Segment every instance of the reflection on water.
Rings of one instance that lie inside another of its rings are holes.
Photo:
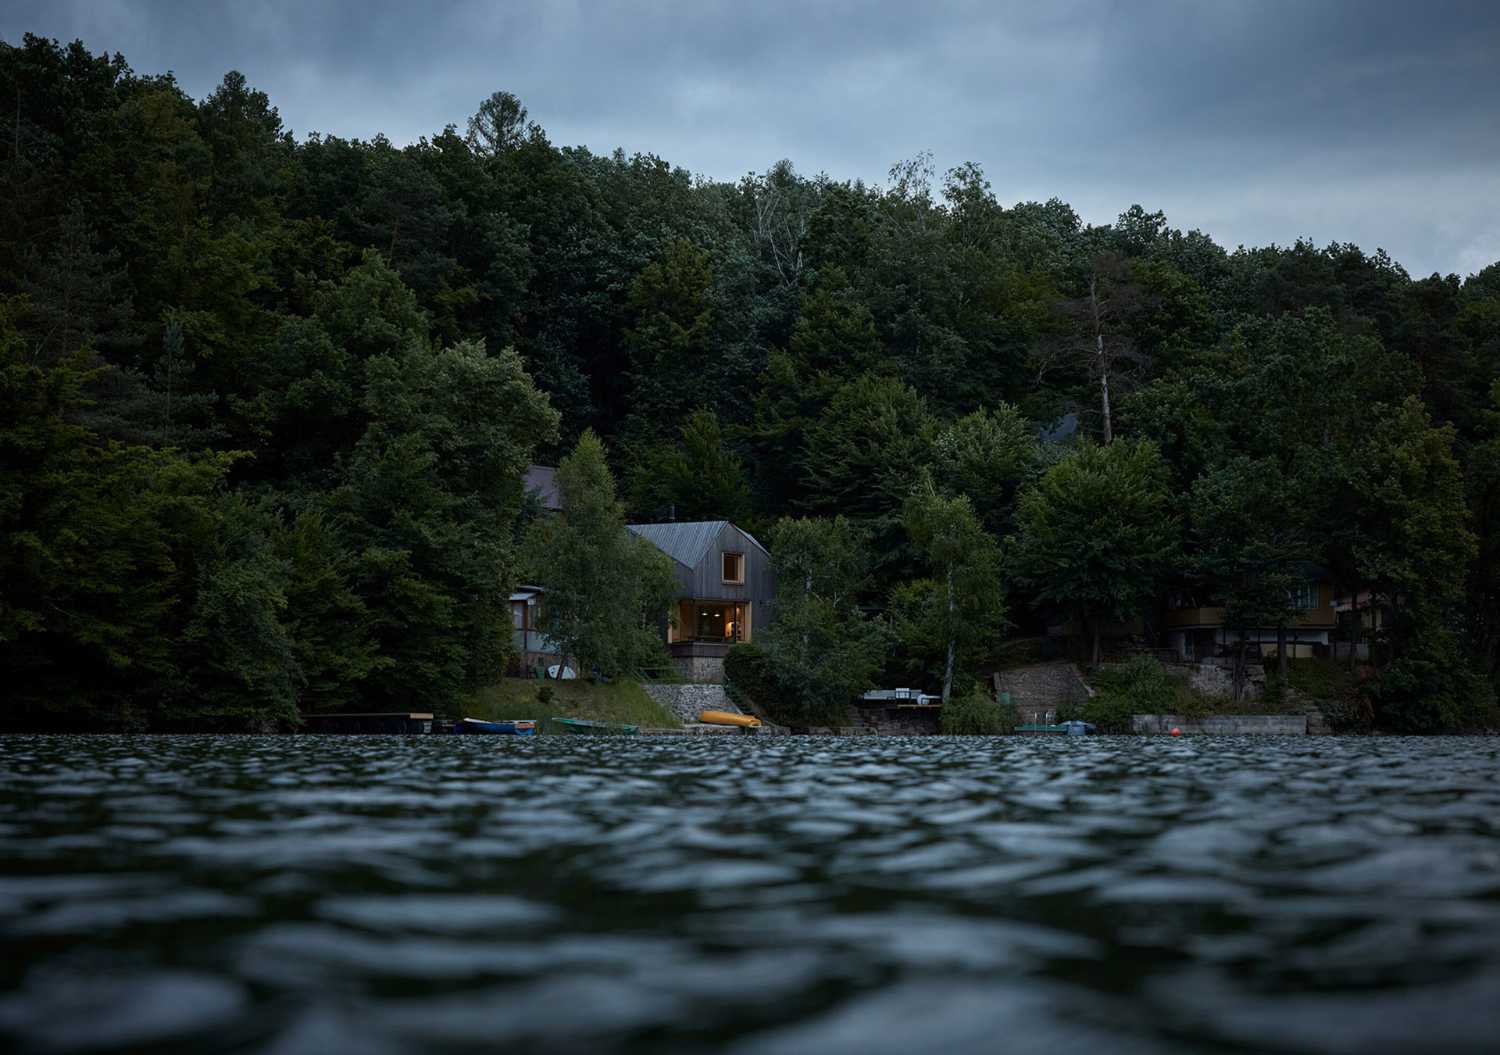
[[[9,737],[0,745],[0,1047],[310,1052],[465,1049],[788,1052],[1061,1051],[1494,1052],[1500,1034],[1500,741],[1477,739],[776,739]]]

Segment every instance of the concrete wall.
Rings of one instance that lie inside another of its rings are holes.
[[[646,683],[641,686],[650,697],[669,711],[681,721],[696,723],[701,712],[705,710],[717,710],[740,714],[740,709],[729,699],[722,684],[688,684]]]
[[[1169,734],[1173,727],[1180,728],[1183,734],[1248,736],[1257,735],[1307,735],[1308,720],[1306,715],[1253,715],[1212,717],[1199,720],[1189,720],[1176,715],[1133,715],[1132,732],[1143,734]]]

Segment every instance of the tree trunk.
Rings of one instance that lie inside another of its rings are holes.
[[[945,670],[942,688],[942,702],[945,706],[949,701],[955,665],[956,643],[955,630],[952,623],[955,606],[952,568],[950,566],[947,576],[947,608],[949,619],[948,641]]]
[[[1092,628],[1092,656],[1091,665],[1097,667],[1100,665],[1102,656],[1101,649],[1101,631],[1096,621]]]
[[[1232,697],[1235,703],[1239,703],[1243,697],[1245,677],[1244,644],[1244,636],[1241,632],[1235,647],[1232,674]]]
[[[802,637],[802,651],[803,661],[805,662],[809,659],[810,647],[810,631],[804,630]],[[805,600],[811,596],[811,589],[813,581],[812,575],[809,573],[805,575],[804,586],[804,596]]]
[[[1360,640],[1361,630],[1361,618],[1359,606],[1359,591],[1357,583],[1351,595],[1351,603],[1352,615],[1348,662],[1348,671],[1352,674],[1357,670],[1357,647]]]
[[[1102,436],[1104,445],[1109,445],[1112,441],[1112,422],[1110,402],[1108,369],[1105,361],[1102,334],[1096,336],[1100,375],[1102,423]]]
[[[1278,675],[1284,692],[1286,686],[1289,669],[1287,650],[1287,631],[1285,625],[1279,625],[1277,629],[1278,651]]]
[[[1109,393],[1109,366],[1105,351],[1102,329],[1102,320],[1097,291],[1097,276],[1091,276],[1089,287],[1090,306],[1095,334],[1096,369],[1098,370],[1100,383],[1103,445],[1109,445],[1112,441],[1112,422]]]

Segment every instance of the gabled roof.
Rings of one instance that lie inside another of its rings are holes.
[[[533,464],[528,467],[524,479],[523,487],[526,492],[538,494],[543,508],[549,510],[557,510],[561,508],[560,497],[556,480],[557,468]]]
[[[726,524],[732,526],[726,519],[713,521],[677,522],[627,525],[628,530],[650,542],[676,561],[688,568],[696,568],[717,540]],[[754,545],[764,552],[766,548],[742,529],[738,529]]]

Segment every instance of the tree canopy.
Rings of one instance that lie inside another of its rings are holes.
[[[1288,622],[1287,578],[1305,564],[1325,570],[1343,596],[1390,610],[1365,677],[1381,723],[1412,729],[1477,723],[1500,672],[1495,380],[1500,376],[1500,262],[1469,276],[1412,276],[1386,254],[1339,242],[1224,248],[1146,202],[1093,225],[1062,200],[1002,202],[976,164],[938,173],[927,155],[896,162],[883,184],[811,176],[776,158],[735,183],[698,177],[658,156],[557,145],[519,97],[500,89],[414,144],[288,133],[272,100],[235,71],[199,100],[168,74],[138,73],[122,58],[32,36],[0,46],[0,610],[0,672],[11,686],[9,718],[81,712],[127,727],[169,725],[180,716],[273,726],[315,709],[457,704],[505,664],[508,591],[537,532],[577,532],[579,582],[588,551],[636,560],[614,537],[617,477],[633,517],[730,517],[761,533],[789,517],[828,523],[769,535],[796,553],[812,535],[846,539],[868,567],[837,601],[803,589],[806,629],[876,627],[885,667],[946,684],[950,640],[960,681],[984,656],[943,629],[949,559],[926,524],[956,524],[966,559],[999,571],[1007,621],[1022,636],[1151,615],[1171,590],[1226,603],[1237,621]],[[575,651],[602,671],[638,664],[655,583],[641,563],[606,615],[577,615]],[[572,453],[576,512],[534,525],[520,483],[527,465]]]

